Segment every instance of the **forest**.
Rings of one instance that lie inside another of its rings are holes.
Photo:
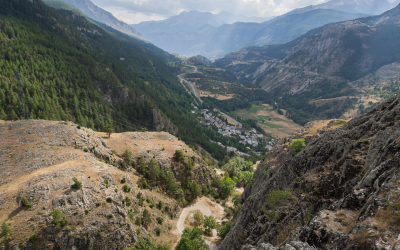
[[[176,127],[175,134],[191,146],[200,145],[211,153],[215,159],[224,159],[227,155],[226,150],[210,142],[213,132],[202,127],[190,118],[191,99],[177,80],[176,73],[179,69],[166,64],[175,58],[154,46],[127,36],[109,28],[101,27],[83,17],[66,10],[56,10],[45,5],[41,1],[15,0],[0,0],[0,83],[0,119],[14,120],[19,119],[29,119],[67,120],[98,131],[104,131],[110,125],[114,132],[156,130],[158,125],[154,119],[154,110],[161,110],[161,120],[169,121]]]

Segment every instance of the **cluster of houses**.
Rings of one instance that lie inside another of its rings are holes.
[[[227,137],[231,137],[233,135],[239,135],[246,132],[246,128],[241,128],[241,126],[235,126],[226,124],[225,122],[218,117],[213,115],[213,114],[206,109],[202,109],[201,112],[207,122],[207,124],[211,129],[211,126],[215,126],[218,128],[218,132],[222,135]]]
[[[263,135],[261,134],[257,134],[257,133],[255,129],[253,129],[249,132],[245,132],[245,134],[243,135],[239,135],[240,139],[239,143],[246,145],[250,145],[254,147],[256,147],[265,139]]]
[[[214,115],[206,109],[202,109],[201,112],[207,122],[207,126],[208,125],[210,129],[212,125],[218,127],[218,131],[222,136],[229,137],[236,135],[240,137],[239,143],[250,146],[256,147],[266,139],[262,134],[257,134],[257,131],[254,129],[246,133],[246,129],[239,126],[228,125],[222,120],[218,117]],[[227,151],[235,151],[235,148],[233,148]]]

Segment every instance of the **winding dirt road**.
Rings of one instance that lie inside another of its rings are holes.
[[[177,234],[182,235],[184,228],[185,230],[185,226],[184,224],[187,217],[190,213],[191,212],[198,210],[204,215],[208,216],[212,215],[217,219],[221,219],[223,216],[224,211],[223,207],[218,204],[215,205],[211,203],[209,199],[204,197],[201,198],[196,200],[196,202],[191,205],[188,206],[182,210],[181,214],[177,223],[177,228],[175,232]],[[211,250],[217,250],[218,248],[216,244],[210,241],[206,240],[205,240],[208,245],[209,245],[210,249]],[[216,230],[212,230],[213,232],[213,237],[211,238],[217,238],[216,234]],[[173,248],[174,250],[180,239],[180,237]]]

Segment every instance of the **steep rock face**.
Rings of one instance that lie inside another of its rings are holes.
[[[105,24],[121,32],[139,39],[146,40],[138,32],[127,24],[121,21],[116,18],[110,13],[102,9],[95,5],[89,0],[61,0],[75,6],[81,10],[84,14],[93,19],[100,22]]]
[[[241,198],[242,208],[233,224],[229,233],[222,243],[219,249],[247,249],[245,245],[256,246],[261,250],[260,243],[271,243],[285,249],[285,244],[295,241],[305,242],[320,249],[387,249],[398,248],[397,239],[400,229],[397,219],[399,199],[400,137],[400,94],[375,108],[366,114],[355,118],[342,126],[338,121],[323,124],[319,123],[308,124],[303,131],[288,139],[288,142],[280,144],[267,154],[267,159],[260,164],[254,176],[254,182],[247,186]],[[273,190],[291,190],[290,202],[278,202],[276,207],[271,207],[269,195],[274,194]],[[305,138],[307,146],[294,157],[288,144],[298,138]],[[305,218],[304,222],[300,219],[302,214]]]

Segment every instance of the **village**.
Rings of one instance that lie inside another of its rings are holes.
[[[204,117],[206,121],[205,123],[211,130],[213,125],[218,128],[218,133],[225,137],[229,137],[236,136],[240,138],[239,143],[245,145],[249,149],[258,147],[261,144],[266,144],[265,149],[270,150],[276,144],[274,139],[267,137],[262,134],[257,134],[257,132],[254,128],[249,131],[242,127],[242,124],[238,122],[237,125],[229,125],[223,120],[217,116],[213,114],[207,109],[200,109],[201,113]],[[237,148],[226,146],[228,152],[233,152],[236,154],[246,156],[247,154],[240,152]],[[218,142],[214,142],[221,146],[225,146]],[[216,109],[213,111],[223,113]],[[202,120],[200,123],[204,123]]]

